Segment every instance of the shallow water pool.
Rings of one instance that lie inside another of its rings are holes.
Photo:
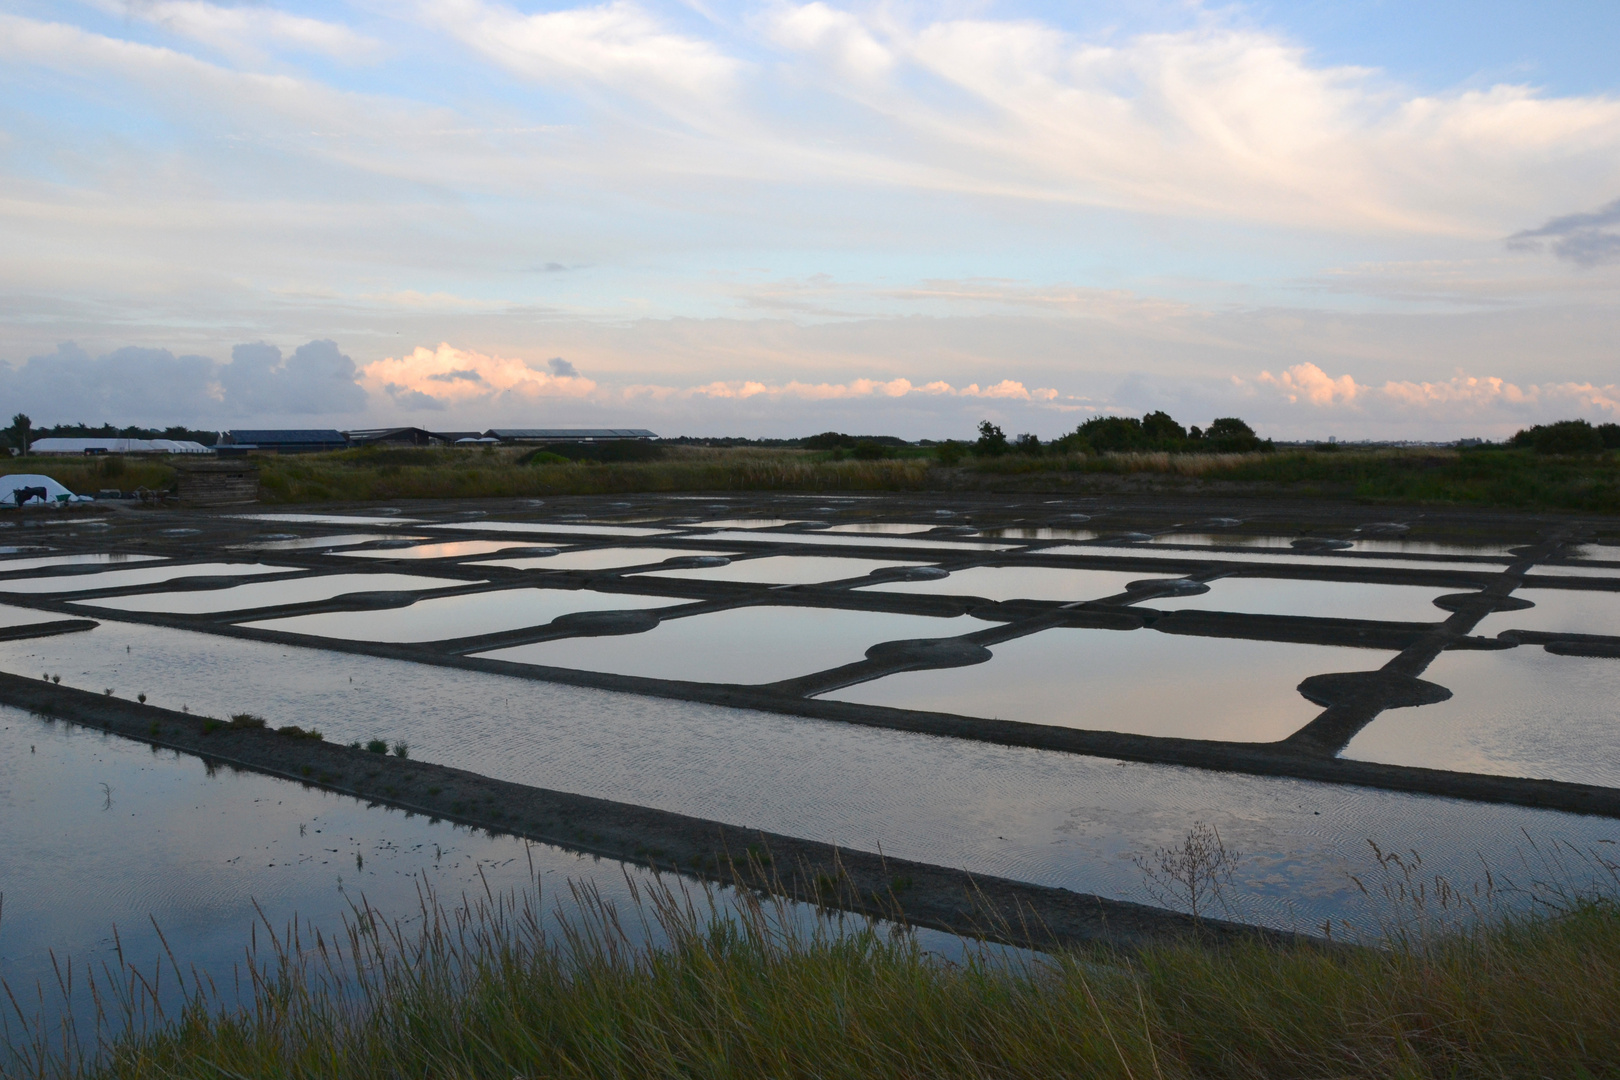
[[[500,541],[458,541],[434,543],[425,543],[409,547],[373,549],[341,552],[340,556],[348,558],[393,559],[427,559],[450,558],[489,554],[512,548],[528,546],[528,542],[520,540],[504,540]]]
[[[493,659],[654,678],[727,683],[760,684],[798,677],[862,660],[868,647],[883,641],[954,636],[993,625],[967,617],[946,618],[815,608],[770,606],[742,608],[668,620],[648,632],[632,636],[560,639],[482,654]]]
[[[1277,926],[1310,929],[1327,917],[1362,919],[1367,912],[1348,874],[1372,867],[1367,838],[1393,850],[1419,849],[1432,871],[1466,883],[1479,876],[1478,853],[1500,866],[1526,830],[1540,841],[1553,836],[1584,844],[1620,836],[1620,823],[1604,819],[1304,782],[1116,761],[889,731],[157,628],[109,623],[87,633],[0,644],[0,668],[25,674],[59,670],[65,684],[127,696],[144,689],[156,704],[219,716],[250,709],[273,723],[320,727],[330,740],[408,740],[413,756],[508,780],[612,799],[909,858],[1127,899],[1151,901],[1130,858],[1179,841],[1195,820],[1209,821],[1244,858],[1232,896],[1234,915]],[[200,818],[217,831],[223,817]]]
[[[909,564],[888,560],[805,555],[801,556],[767,556],[736,561],[726,566],[643,571],[639,576],[787,585],[813,584],[866,576],[875,570]]]
[[[1620,660],[1562,656],[1529,645],[1503,651],[1447,651],[1430,665],[1423,677],[1451,689],[1452,699],[1437,704],[1386,711],[1358,734],[1343,752],[1345,757],[1387,763],[1620,787],[1620,696]]]
[[[60,555],[0,560],[0,574],[54,566],[107,565],[111,566],[159,561],[164,557],[152,555],[130,555],[118,553]]]
[[[605,570],[658,563],[671,558],[730,554],[685,548],[657,547],[609,547],[587,550],[562,551],[554,555],[481,560],[476,564],[525,569],[556,570]]]
[[[652,608],[685,603],[678,599],[574,590],[521,588],[425,599],[398,609],[313,614],[248,623],[243,625],[270,630],[352,640],[399,643],[447,640],[544,625],[562,614],[585,611]]]
[[[1209,580],[1210,592],[1204,594],[1143,600],[1143,606],[1165,610],[1207,610],[1245,613],[1406,622],[1441,622],[1451,614],[1433,605],[1436,597],[1462,591],[1455,588],[1267,578],[1235,577]]]
[[[100,573],[17,579],[0,582],[0,592],[24,593],[29,594],[78,592],[162,583],[189,577],[210,576],[250,576],[301,572],[302,568],[243,563],[205,563],[201,564],[149,566],[126,570],[112,570]]]
[[[1509,629],[1600,635],[1620,635],[1620,592],[1555,589],[1541,589],[1526,587],[1515,591],[1513,596],[1532,601],[1536,606],[1529,609],[1491,613],[1479,623],[1476,633],[1490,637]]]
[[[1019,566],[1015,567],[976,567],[955,571],[945,578],[928,580],[887,582],[863,587],[863,591],[980,597],[992,601],[1023,599],[1067,601],[1096,600],[1124,592],[1127,582],[1150,579],[1155,575],[1140,571],[1088,570]]]
[[[1347,648],[1162,634],[1149,630],[1121,631],[1059,627],[989,646],[993,659],[983,664],[943,670],[903,672],[820,695],[832,700],[1049,725],[1149,735],[1268,743],[1288,737],[1321,711],[1298,693],[1295,687],[1311,674],[1378,667],[1390,654]]]
[[[467,584],[460,580],[385,573],[325,575],[278,581],[256,582],[215,590],[146,594],[74,602],[87,607],[126,611],[183,614],[208,614],[325,600],[348,593],[379,591],[423,591]]]

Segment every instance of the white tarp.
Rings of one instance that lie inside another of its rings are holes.
[[[83,455],[88,451],[122,454],[213,454],[213,449],[196,442],[187,440],[106,438],[41,438],[31,442],[29,448],[31,454],[50,455],[54,454]]]
[[[44,488],[47,493],[47,500],[52,503],[62,501],[63,495],[67,497],[66,501],[92,501],[85,497],[75,495],[60,483],[47,476],[36,474],[14,474],[0,477],[0,505],[17,506],[17,489],[22,488]],[[34,499],[33,504],[38,506],[38,500]]]

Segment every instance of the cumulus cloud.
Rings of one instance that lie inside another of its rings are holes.
[[[1273,388],[1285,396],[1291,404],[1303,400],[1314,405],[1324,406],[1353,401],[1363,391],[1348,374],[1335,379],[1313,363],[1304,363],[1290,367],[1277,376],[1264,370],[1257,379],[1258,383]]]
[[[1433,381],[1387,380],[1381,385],[1360,384],[1349,374],[1333,377],[1314,364],[1297,364],[1277,375],[1262,371],[1255,379],[1233,377],[1232,385],[1265,408],[1266,393],[1291,405],[1304,404],[1326,414],[1389,421],[1417,416],[1434,428],[1464,421],[1484,422],[1495,425],[1538,422],[1575,416],[1613,420],[1620,411],[1620,385],[1568,381],[1521,385],[1496,376],[1473,376],[1459,371],[1450,379]]]
[[[530,401],[547,398],[585,398],[596,392],[597,383],[578,374],[568,362],[557,357],[538,368],[535,363],[520,359],[487,355],[442,343],[432,350],[418,346],[410,354],[382,359],[365,366],[361,381],[366,387],[385,394],[406,408],[427,409],[492,402],[497,400]]]
[[[1620,198],[1593,212],[1572,214],[1552,219],[1537,229],[1520,232],[1509,238],[1508,246],[1520,250],[1549,250],[1557,257],[1584,267],[1589,267],[1620,260]]]
[[[43,423],[86,421],[92,423],[191,424],[243,418],[281,418],[361,412],[367,405],[366,393],[356,382],[355,364],[330,341],[313,341],[283,359],[280,349],[267,343],[243,344],[233,349],[231,361],[222,364],[204,355],[177,355],[165,348],[125,347],[94,357],[72,342],[60,344],[54,353],[35,355],[16,367],[0,363],[0,394]]]
[[[298,347],[291,356],[283,358],[280,348],[265,342],[235,346],[230,363],[219,367],[217,374],[227,407],[236,415],[266,414],[277,415],[316,415],[354,413],[366,408],[366,392],[357,382],[356,364],[330,340],[318,340]]]
[[[168,349],[125,347],[95,358],[73,342],[65,342],[52,353],[32,356],[16,368],[0,363],[0,394],[19,411],[27,412],[38,422],[180,423],[191,417],[218,412],[223,394],[215,379],[216,362],[202,355],[176,355]]]

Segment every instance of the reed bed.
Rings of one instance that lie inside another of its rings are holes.
[[[263,927],[245,984],[224,991],[174,958],[147,972],[112,963],[76,989],[97,1001],[95,1032],[33,1030],[30,1038],[12,1041],[13,1075],[42,1078],[315,1077],[329,1078],[698,1077],[1100,1077],[1139,1078],[1620,1076],[1620,909],[1608,891],[1537,890],[1533,912],[1486,911],[1494,886],[1468,891],[1425,876],[1420,860],[1379,853],[1383,893],[1400,910],[1381,937],[1353,946],[1248,944],[1214,948],[1189,939],[1129,953],[1100,949],[1041,955],[971,946],[957,960],[942,960],[894,925],[844,919],[745,892],[699,891],[663,880],[630,882],[631,910],[621,912],[588,886],[571,885],[570,914],[546,916],[538,893],[481,896],[450,908],[426,894],[413,931],[359,905],[337,939]],[[161,1008],[165,980],[174,1006]]]

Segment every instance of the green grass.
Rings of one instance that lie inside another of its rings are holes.
[[[161,491],[170,488],[174,484],[175,471],[160,459],[128,458],[117,455],[98,457],[0,457],[0,476],[23,473],[49,476],[75,493],[94,495],[100,490],[114,488],[124,491],[132,491],[138,488]]]
[[[524,448],[354,450],[326,454],[258,457],[263,500],[272,504],[452,498],[531,497],[690,491],[1106,491],[1123,483],[1133,491],[1210,492],[1242,496],[1274,496],[1620,514],[1620,453],[1573,456],[1540,455],[1528,450],[1391,449],[1225,454],[1122,453],[1018,455],[966,459],[957,467],[943,468],[935,457],[914,448],[888,459],[860,460],[825,452],[752,448],[710,448],[668,447],[660,460],[616,463],[572,462],[520,463],[529,453]],[[8,460],[0,472],[41,472],[84,494],[104,487],[165,489],[173,483],[173,470],[157,460],[35,458]]]
[[[1590,895],[1534,917],[1499,915],[1424,933],[1409,920],[1374,947],[1167,944],[1130,955],[1101,949],[1039,957],[981,948],[952,963],[879,926],[796,919],[785,905],[745,898],[728,906],[663,887],[644,895],[629,916],[657,926],[664,945],[636,946],[617,913],[586,888],[574,888],[575,916],[547,934],[539,900],[490,897],[448,912],[429,899],[411,933],[357,908],[344,938],[278,942],[243,1006],[225,1007],[222,996],[171,959],[163,973],[109,972],[94,992],[128,1032],[78,1055],[48,1034],[20,1046],[23,1076],[138,1079],[189,1077],[428,1078],[597,1077],[1026,1077],[1215,1078],[1620,1076],[1620,907]],[[155,1015],[147,987],[176,977],[188,988],[189,1004],[170,1018]]]
[[[467,451],[463,450],[365,451],[258,459],[266,502],[293,503],[336,500],[359,501],[422,498],[548,496],[680,491],[758,490],[916,490],[924,488],[929,466],[926,460],[836,461],[809,452],[683,448],[671,448],[663,459],[651,462],[518,464],[524,450]]]
[[[1436,448],[1324,452],[1312,451],[1236,454],[1127,453],[1090,456],[1005,457],[973,460],[967,470],[994,485],[997,479],[1024,489],[1084,486],[1087,480],[1126,476],[1153,489],[1229,491],[1233,494],[1347,498],[1376,502],[1460,505],[1516,509],[1620,513],[1620,455],[1552,456],[1525,450],[1457,450]]]

